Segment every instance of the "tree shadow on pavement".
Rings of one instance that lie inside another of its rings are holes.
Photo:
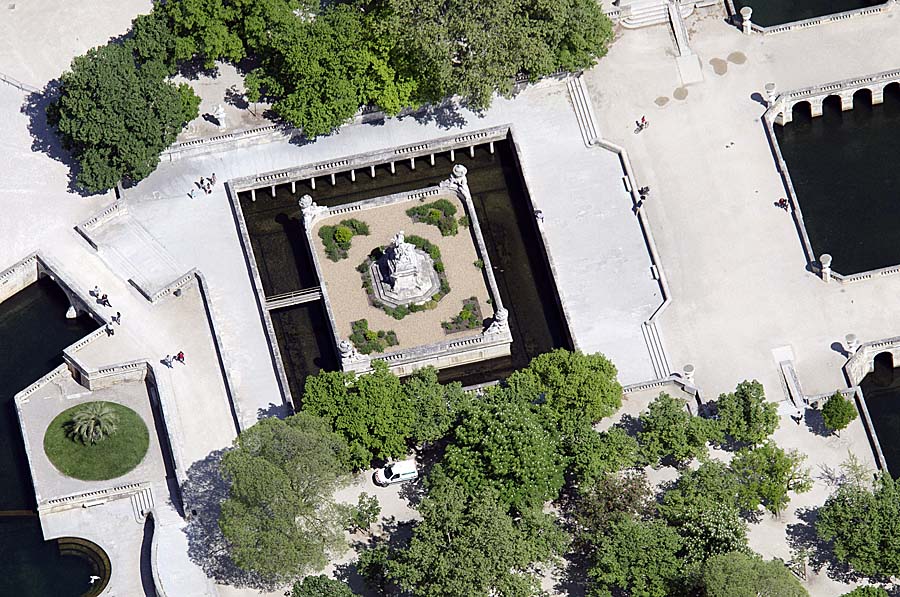
[[[398,522],[392,515],[384,520],[379,533],[365,536],[363,540],[351,541],[351,547],[358,555],[366,550],[384,546],[392,553],[408,544],[412,536],[415,523],[411,521]],[[357,560],[348,563],[335,566],[335,578],[346,582],[355,593],[364,597],[380,597],[399,593],[397,587],[383,577],[379,579],[368,579],[362,576],[357,566]]]
[[[807,508],[797,510],[797,515],[800,521],[787,526],[786,531],[788,545],[792,550],[805,552],[808,557],[810,569],[818,573],[827,566],[826,574],[829,578],[845,583],[859,580],[865,578],[852,570],[849,565],[838,561],[833,552],[831,544],[819,538],[815,528],[817,516],[817,509]]]
[[[77,186],[76,181],[80,167],[73,155],[64,147],[55,127],[48,122],[48,109],[59,96],[60,82],[57,78],[47,83],[42,90],[30,93],[26,98],[20,110],[28,119],[27,127],[32,139],[31,151],[38,153],[43,153],[52,159],[65,165],[69,168],[67,190],[72,193],[84,197],[94,195]]]
[[[257,575],[246,571],[238,567],[229,556],[227,542],[218,525],[218,521],[222,502],[229,496],[229,485],[221,475],[219,465],[226,450],[218,450],[211,453],[203,460],[194,463],[187,471],[187,479],[182,488],[187,524],[184,531],[188,540],[188,555],[192,561],[202,568],[206,575],[219,583],[260,590],[275,591],[279,585]]]
[[[453,102],[449,102],[435,106],[428,106],[409,115],[420,124],[426,124],[435,123],[440,129],[462,128],[468,123],[466,119],[460,111],[460,106]]]
[[[588,579],[587,572],[590,566],[589,560],[581,554],[570,552],[563,556],[562,574],[559,580],[553,588],[559,593],[571,597],[586,597],[588,589]]]
[[[804,421],[809,431],[815,435],[822,437],[830,437],[833,432],[826,427],[821,410],[806,408],[804,415]]]

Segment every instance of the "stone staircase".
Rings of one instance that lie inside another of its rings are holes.
[[[642,323],[642,332],[649,351],[653,368],[657,379],[662,379],[668,377],[672,372],[658,329],[654,321],[650,321]]]
[[[670,22],[668,0],[634,0],[626,5],[624,0],[620,6],[621,15],[626,15],[619,19],[623,27],[630,29],[668,23]],[[694,3],[683,4],[678,2],[676,9],[682,18],[691,15],[694,9]]]
[[[590,100],[586,86],[580,75],[571,78],[567,81],[567,85],[573,104],[574,109],[584,144],[589,147],[600,138],[599,130],[596,125],[592,104]]]
[[[130,496],[132,509],[136,522],[143,523],[147,515],[152,511],[154,504],[153,494],[151,487],[146,487]]]

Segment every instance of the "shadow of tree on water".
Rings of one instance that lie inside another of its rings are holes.
[[[188,555],[193,562],[202,568],[206,575],[218,583],[261,590],[272,591],[279,589],[280,585],[258,575],[239,568],[230,557],[226,540],[219,527],[218,522],[222,502],[229,496],[229,485],[220,472],[220,463],[227,450],[218,450],[211,453],[203,460],[194,463],[187,471],[187,480],[184,484],[182,490],[187,523],[184,531],[188,540]]]

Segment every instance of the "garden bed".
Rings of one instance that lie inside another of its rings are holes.
[[[359,235],[365,236],[369,235],[369,226],[365,222],[355,219],[346,219],[333,226],[329,225],[324,225],[319,228],[318,235],[322,241],[325,252],[329,259],[335,262],[347,258],[351,243],[353,237]]]
[[[477,329],[483,326],[483,318],[478,299],[473,296],[463,301],[463,307],[459,314],[455,316],[449,321],[442,322],[442,327],[446,334],[450,334],[467,330]]]
[[[366,318],[351,322],[352,335],[351,333],[350,340],[361,354],[370,354],[373,352],[384,352],[386,348],[399,344],[396,334],[393,330],[370,330]]]

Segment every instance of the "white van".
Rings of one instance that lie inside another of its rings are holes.
[[[410,459],[387,464],[385,467],[376,470],[374,476],[374,480],[376,484],[383,486],[414,480],[418,478],[418,473],[415,461],[414,459]]]

